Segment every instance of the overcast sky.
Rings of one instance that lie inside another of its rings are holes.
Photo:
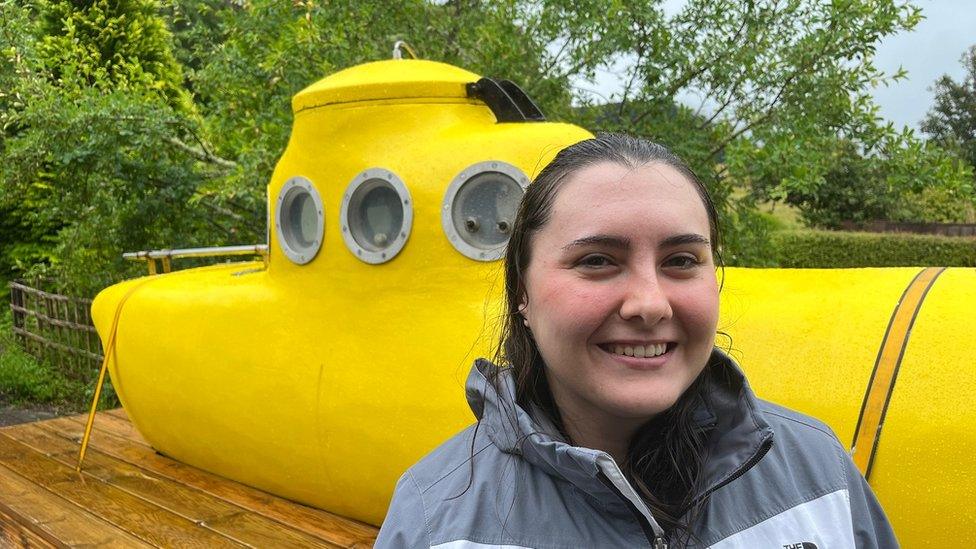
[[[876,58],[876,65],[886,72],[894,72],[901,64],[908,72],[908,78],[889,87],[876,89],[874,94],[883,115],[898,125],[909,125],[915,128],[933,104],[933,94],[929,89],[940,76],[947,73],[959,82],[966,74],[959,60],[968,47],[976,43],[976,0],[914,0],[915,4],[921,7],[926,18],[911,33],[903,33],[890,37],[880,44]]]
[[[895,72],[900,65],[908,71],[907,78],[889,86],[876,89],[874,95],[880,109],[880,114],[898,127],[906,125],[916,128],[933,103],[933,94],[929,89],[938,77],[947,73],[959,82],[965,74],[959,60],[968,47],[976,43],[976,0],[914,0],[914,4],[922,8],[925,18],[912,32],[904,32],[887,38],[878,46],[875,63],[878,68],[889,74]],[[604,98],[621,88],[618,75],[607,72],[599,74],[595,91]],[[685,4],[685,0],[666,0],[663,4],[666,13],[673,13]],[[697,102],[690,106],[697,107]]]

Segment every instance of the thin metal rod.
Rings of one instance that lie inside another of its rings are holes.
[[[109,362],[115,356],[116,339],[119,321],[123,306],[128,299],[136,290],[156,278],[146,278],[131,287],[118,303],[113,319],[108,340],[104,350],[104,356],[98,378],[80,449],[76,471],[80,473],[93,427],[96,411]]]
[[[266,256],[268,252],[268,246],[264,244],[248,245],[203,248],[169,249],[132,252],[123,253],[123,258],[136,261],[147,261],[157,259],[173,258],[230,256],[239,255],[257,255]]]

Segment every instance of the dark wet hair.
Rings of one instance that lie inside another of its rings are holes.
[[[517,402],[526,410],[539,409],[547,414],[566,439],[570,441],[545,376],[545,365],[529,329],[523,324],[520,307],[525,288],[525,274],[531,260],[531,240],[549,221],[555,199],[568,177],[586,167],[607,162],[633,169],[650,164],[664,164],[682,174],[698,193],[707,212],[712,250],[716,265],[721,265],[719,250],[720,237],[715,206],[706,188],[689,166],[666,147],[640,138],[619,134],[605,133],[562,149],[528,187],[518,209],[505,257],[505,284],[506,312],[496,355],[497,363],[513,372]],[[632,439],[622,470],[647,503],[661,526],[670,532],[688,532],[690,524],[703,502],[692,503],[706,456],[703,431],[694,425],[692,415],[700,394],[708,383],[708,367],[673,406],[644,425]]]

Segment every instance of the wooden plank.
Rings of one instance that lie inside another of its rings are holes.
[[[285,547],[299,549],[306,547],[316,547],[339,548],[344,546],[313,537],[310,534],[296,528],[274,529],[268,528],[268,523],[276,523],[272,519],[254,512],[247,511],[221,518],[206,524],[216,530],[228,532],[245,539],[256,547]],[[314,539],[314,543],[307,540]]]
[[[124,408],[119,407],[121,408],[117,408],[105,411],[106,414],[114,416],[122,419],[128,421],[130,421],[128,416]]]
[[[66,500],[24,479],[6,467],[0,464],[0,513],[4,513],[7,517],[0,517],[0,521],[10,520],[12,524],[28,530],[41,540],[27,547],[88,546],[128,548],[152,547],[114,527]],[[7,541],[0,538],[0,546],[7,547]]]
[[[112,414],[98,413],[95,420],[95,430],[107,432],[134,442],[147,447],[151,447],[148,441],[145,440],[132,423],[125,419]],[[87,415],[83,414],[67,416],[65,418],[84,428],[87,420]]]
[[[333,544],[261,515],[257,515],[229,502],[118,459],[106,455],[93,448],[87,456],[83,472],[173,513],[209,528],[236,541],[253,546],[267,546],[271,542],[278,547],[338,547]],[[74,442],[33,424],[23,424],[5,431],[7,435],[37,450],[70,467],[75,464],[78,446]]]
[[[53,548],[60,546],[54,542],[44,539],[40,534],[36,533],[18,519],[5,512],[3,504],[0,502],[0,547],[9,548],[29,549],[40,548]]]
[[[0,434],[0,462],[26,479],[101,517],[105,520],[148,543],[159,546],[202,547],[237,547],[241,545],[211,530],[140,499],[118,488],[75,472],[72,468],[38,452],[9,436],[4,429]]]
[[[283,499],[244,485],[175,461],[159,454],[146,445],[135,443],[130,439],[115,433],[103,432],[101,428],[110,423],[102,420],[104,414],[100,413],[96,420],[90,447],[106,454],[226,500],[254,512],[293,526],[342,547],[372,547],[378,531],[375,527]],[[77,416],[42,421],[36,425],[75,442],[80,441],[84,426]]]

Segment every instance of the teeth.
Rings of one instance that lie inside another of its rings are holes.
[[[614,345],[609,349],[613,354],[636,357],[637,358],[647,358],[659,356],[665,353],[667,349],[667,344],[655,344],[631,346]]]

